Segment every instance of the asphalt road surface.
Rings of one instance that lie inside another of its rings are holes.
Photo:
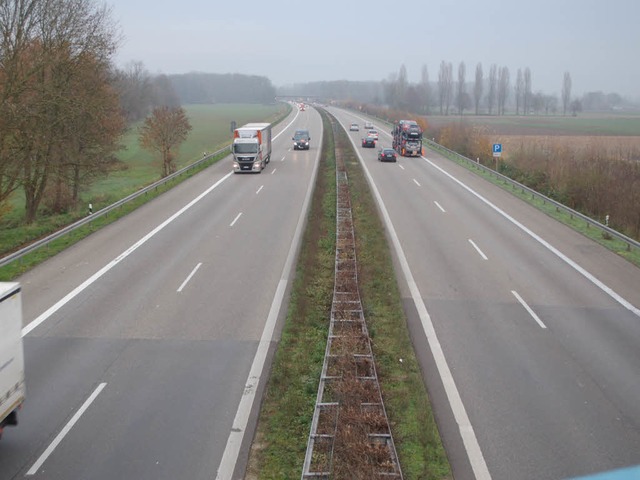
[[[398,163],[377,162],[377,149],[360,148],[364,117],[332,108],[347,131],[352,122],[360,123],[361,131],[349,133],[383,205],[410,328],[456,479],[561,479],[640,464],[640,270],[604,248],[555,221],[516,198],[427,149],[424,158],[398,157]],[[381,136],[377,147],[391,147],[390,126],[373,121]]]
[[[255,415],[264,372],[278,338],[287,291],[320,151],[322,128],[319,114],[311,109],[294,113],[274,129],[272,160],[261,174],[231,174],[231,160],[226,158],[110,226],[103,229],[20,278],[23,294],[27,398],[18,427],[6,430],[0,446],[0,478],[93,479],[228,479],[243,475],[248,446],[255,428]],[[294,129],[309,128],[312,140],[310,151],[291,151]]]

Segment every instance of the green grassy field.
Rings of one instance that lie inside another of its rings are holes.
[[[81,199],[76,210],[53,216],[39,216],[32,225],[23,225],[24,209],[24,197],[18,190],[11,199],[11,210],[0,219],[0,256],[12,251],[31,241],[47,235],[60,228],[86,215],[88,204],[92,203],[94,212],[160,179],[160,162],[138,145],[138,124],[132,126],[121,140],[122,148],[117,155],[121,163],[119,169],[108,176],[99,180],[81,192]],[[231,138],[230,122],[235,120],[238,126],[253,121],[274,122],[284,117],[290,110],[290,105],[281,103],[270,105],[190,105],[184,106],[193,128],[187,140],[178,151],[177,165],[179,169],[202,157],[203,152],[213,152],[228,144]]]
[[[523,116],[507,115],[503,116],[473,115],[455,116],[457,115],[443,116],[437,115],[427,116],[427,120],[430,126],[436,128],[444,125],[462,120],[473,124],[485,126],[493,133],[508,135],[575,135],[598,136],[640,136],[640,115],[603,113],[601,114],[581,114],[576,117],[553,115],[537,115]]]
[[[193,128],[186,142],[180,147],[177,164],[179,169],[202,157],[204,152],[213,152],[228,144],[231,139],[230,121],[236,121],[238,126],[254,121],[273,121],[289,107],[285,104],[265,105],[248,105],[225,104],[221,105],[188,105],[184,107]],[[137,130],[140,124],[131,127],[122,140],[123,148],[117,156],[128,168],[113,173],[108,177],[94,184],[83,196],[85,203],[93,201],[94,209],[108,204],[160,178],[160,160],[139,146]]]

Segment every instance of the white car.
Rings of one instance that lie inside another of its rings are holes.
[[[377,140],[379,139],[379,135],[377,131],[375,130],[369,130],[369,131],[367,135],[369,137],[375,138],[373,139]]]
[[[373,124],[370,122],[365,122],[364,124],[364,128],[367,129],[373,129]]]
[[[356,123],[351,123],[350,127],[350,131],[359,131],[359,125]]]

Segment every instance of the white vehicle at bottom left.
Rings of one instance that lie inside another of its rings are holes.
[[[17,425],[18,421],[17,415],[25,399],[24,357],[22,339],[22,319],[21,288],[19,283],[7,282],[0,282],[0,438],[5,426]]]

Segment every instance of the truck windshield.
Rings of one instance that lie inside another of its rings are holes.
[[[258,147],[256,143],[237,143],[239,144],[234,144],[234,152],[238,154],[244,154],[257,153],[258,149],[257,147]]]

